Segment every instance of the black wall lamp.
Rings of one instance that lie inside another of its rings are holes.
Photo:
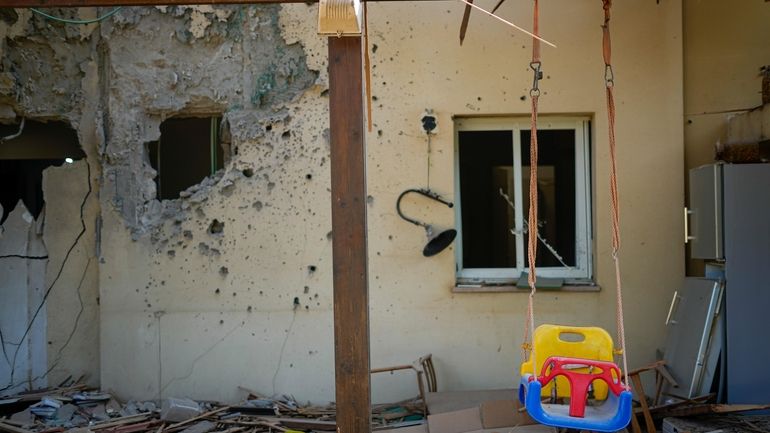
[[[439,202],[453,209],[453,203],[443,198],[439,195],[427,189],[409,189],[404,191],[399,195],[396,208],[399,216],[403,219],[411,223],[423,227],[429,240],[423,249],[423,256],[428,257],[436,255],[448,247],[454,240],[457,234],[456,229],[448,229],[434,235],[433,226],[424,222],[405,216],[400,207],[403,197],[410,193],[416,193],[435,201]]]

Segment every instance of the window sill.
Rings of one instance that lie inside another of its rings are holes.
[[[452,293],[530,293],[529,287],[520,287],[514,284],[486,284],[482,283],[468,284],[457,283],[452,289]],[[539,288],[538,291],[549,292],[597,292],[601,291],[601,287],[593,282],[587,282],[584,284],[576,284],[578,283],[566,284],[557,288]]]

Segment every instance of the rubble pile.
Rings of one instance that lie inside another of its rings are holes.
[[[123,403],[107,392],[91,389],[80,383],[68,386],[31,391],[0,398],[0,431],[10,433],[205,433],[215,432],[234,433],[336,431],[336,410],[333,404],[325,406],[301,405],[290,396],[267,397],[248,391],[247,397],[241,403],[229,405],[208,401],[196,401],[186,398],[167,398],[160,401],[130,401]],[[425,423],[425,407],[420,398],[394,404],[372,406],[373,429],[390,428]]]

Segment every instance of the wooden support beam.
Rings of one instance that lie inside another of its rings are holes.
[[[0,8],[10,7],[11,8],[27,8],[31,7],[40,8],[65,7],[120,6],[154,6],[177,5],[214,4],[263,4],[286,3],[317,3],[319,0],[0,0]],[[373,1],[441,1],[439,0],[370,0]]]
[[[328,41],[329,49],[329,99],[331,154],[330,160],[331,172],[334,308],[337,433],[359,433],[370,432],[370,362],[367,257],[366,190],[363,80],[362,73],[362,37],[330,37]]]

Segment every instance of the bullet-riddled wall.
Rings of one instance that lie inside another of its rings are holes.
[[[220,180],[206,189],[203,200],[185,200],[180,218],[164,220],[157,231],[133,240],[119,211],[105,212],[102,274],[102,385],[125,395],[148,397],[180,395],[231,400],[240,396],[239,385],[264,394],[290,393],[303,400],[330,401],[334,394],[328,120],[325,40],[316,35],[317,6],[283,5],[277,13],[279,32],[268,37],[301,46],[308,69],[318,75],[301,93],[263,113],[248,103],[236,108],[229,94],[222,100],[238,152]],[[394,201],[402,190],[425,183],[425,137],[419,120],[426,107],[435,111],[440,129],[433,139],[432,188],[448,197],[454,197],[454,137],[452,115],[527,114],[528,106],[530,39],[480,14],[473,14],[465,44],[460,47],[456,36],[463,5],[449,2],[373,3],[369,9],[372,56],[373,131],[367,135],[369,245],[372,366],[402,364],[430,352],[435,357],[441,390],[513,386],[523,330],[526,294],[455,294],[454,251],[428,259],[421,256],[425,233],[397,217]],[[629,353],[633,366],[652,361],[663,338],[663,321],[668,299],[683,275],[680,212],[683,193],[681,4],[676,2],[617,3],[613,18],[613,43],[617,90],[620,182],[624,240],[623,263]],[[558,44],[558,49],[543,48],[542,113],[575,113],[592,115],[595,271],[600,293],[542,293],[537,300],[537,321],[614,327],[614,298],[609,247],[606,121],[599,4],[563,1],[543,3],[541,33]],[[162,71],[186,72],[185,50],[198,51],[205,68],[189,65],[192,82],[218,80],[225,62],[237,65],[226,83],[250,92],[259,62],[237,46],[266,40],[248,33],[262,30],[269,19],[245,12],[242,42],[190,41],[191,46],[167,47]],[[374,378],[375,401],[402,398],[416,392],[411,376]],[[121,49],[110,53],[112,70],[132,72],[124,62],[150,64],[156,50],[136,52],[129,60]],[[500,13],[525,24],[532,18],[528,3],[506,2]],[[419,217],[450,226],[455,215],[443,207],[433,207]],[[115,101],[112,113],[148,110],[125,101]],[[123,30],[119,44],[130,48],[143,36]],[[225,223],[221,234],[208,232],[213,219]],[[244,167],[256,170],[252,178],[242,176]],[[131,125],[155,133],[157,126]],[[153,10],[142,22],[160,14]]]
[[[334,398],[330,199],[326,41],[316,34],[317,5],[288,5],[125,8],[89,32],[44,41],[57,47],[76,39],[87,41],[90,52],[84,79],[70,92],[84,95],[95,172],[98,176],[100,214],[94,252],[98,255],[98,318],[101,386],[124,398],[150,399],[176,396],[233,401],[245,395],[241,387],[263,394],[284,393],[320,403]],[[367,135],[369,262],[372,367],[407,363],[428,352],[434,355],[440,390],[514,387],[526,307],[525,293],[455,293],[454,247],[432,258],[423,258],[424,231],[398,218],[394,205],[401,190],[425,185],[426,143],[420,119],[427,108],[435,113],[439,129],[432,139],[431,186],[440,194],[455,199],[454,116],[528,115],[531,39],[479,13],[473,13],[463,47],[456,38],[463,7],[459,2],[386,2],[369,4],[374,129]],[[631,366],[649,363],[662,343],[667,302],[683,276],[681,206],[683,201],[682,88],[682,6],[680,1],[617,3],[613,10],[613,61],[615,65],[627,340]],[[614,280],[610,252],[607,128],[600,26],[604,15],[600,4],[565,0],[541,3],[541,33],[559,48],[544,47],[541,113],[588,115],[592,120],[593,270],[600,292],[541,292],[536,300],[537,321],[599,326],[614,330]],[[158,202],[147,144],[159,138],[161,121],[172,116],[220,116],[229,148],[224,168],[175,200]],[[417,394],[413,376],[396,374],[374,378],[374,401],[396,400]],[[417,217],[444,226],[455,225],[454,212],[440,205],[419,210],[419,202],[409,202]],[[529,28],[531,18],[530,2],[504,2],[499,14]],[[19,20],[33,20],[25,11]]]

